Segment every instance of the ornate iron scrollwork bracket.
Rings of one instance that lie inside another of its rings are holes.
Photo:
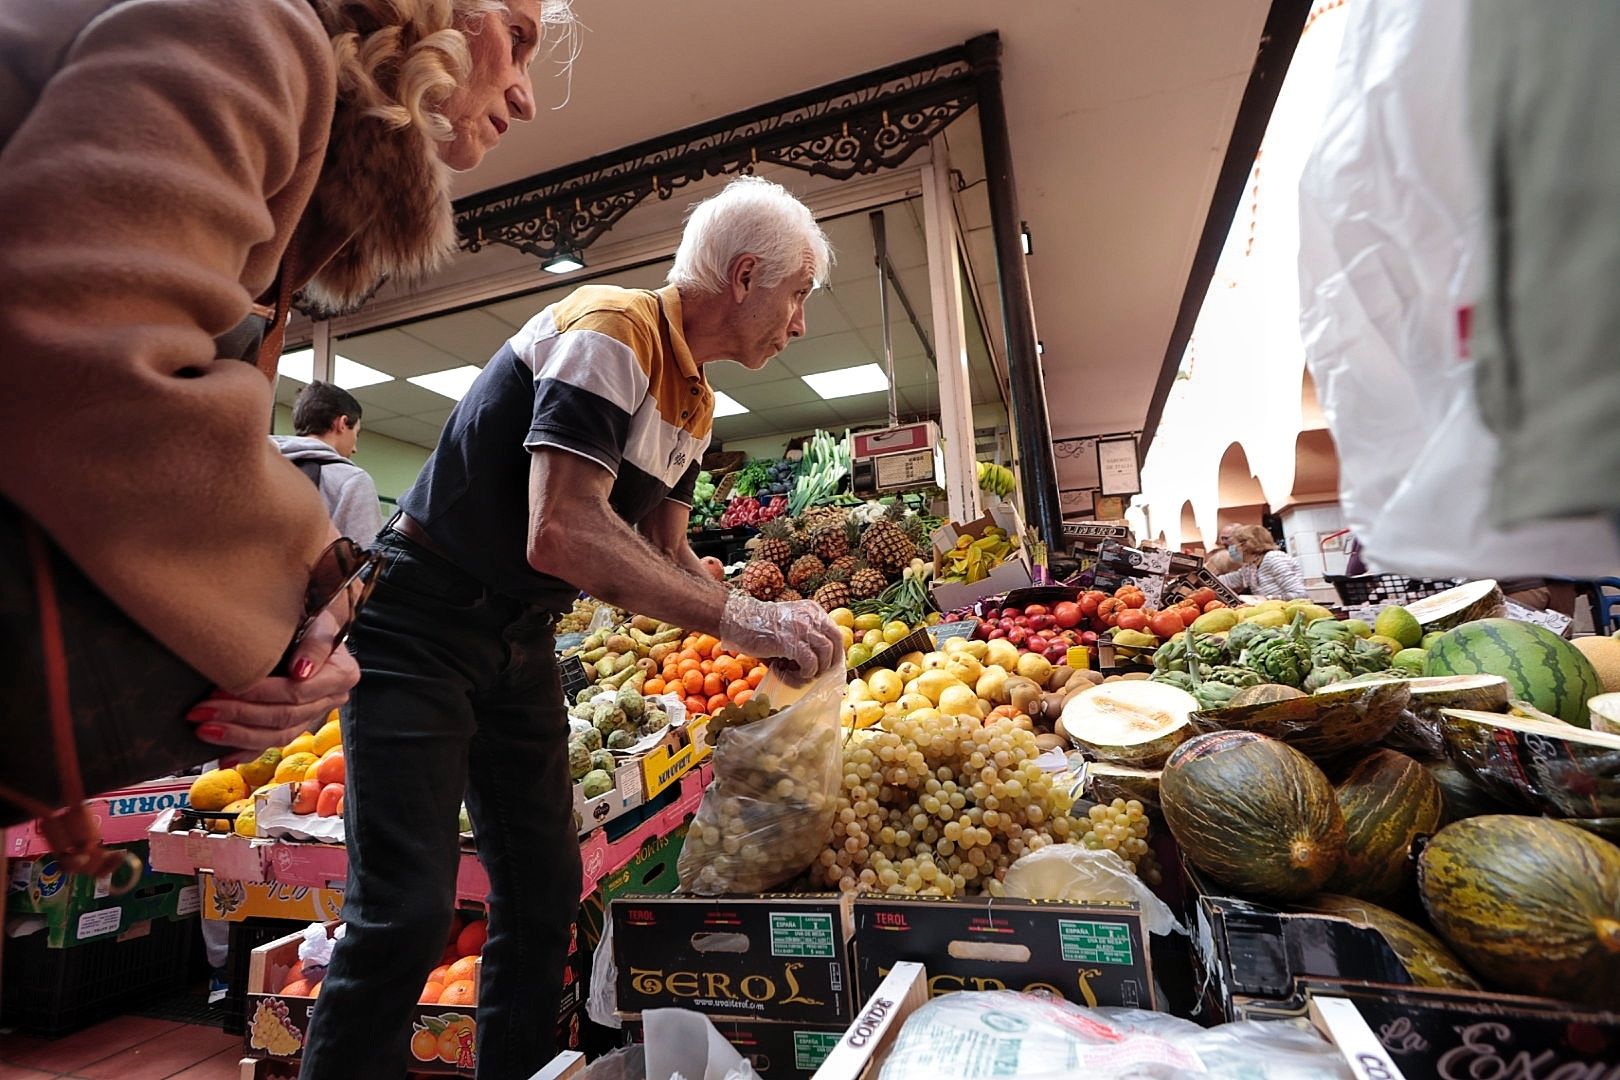
[[[750,171],[763,162],[845,180],[900,165],[976,102],[972,42],[784,99],[459,200],[454,209],[463,248],[476,252],[489,243],[506,245],[544,259],[566,251],[582,252],[649,196],[663,200],[704,177]]]

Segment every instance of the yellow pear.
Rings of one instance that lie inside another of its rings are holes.
[[[943,653],[937,651],[926,654],[923,659],[921,666],[926,670],[932,670],[944,668],[948,662],[949,658]]]
[[[940,669],[931,669],[923,672],[911,685],[907,692],[916,692],[927,698],[937,706],[944,692],[951,687],[960,687],[971,694],[971,688],[964,686],[960,680],[948,670]]]
[[[1016,667],[1019,651],[1012,643],[1004,639],[996,639],[986,643],[986,653],[982,661],[989,667],[1000,667],[1007,671],[1011,671]]]
[[[908,715],[914,715],[923,710],[932,710],[935,704],[923,695],[915,693],[906,693],[897,701],[900,711]]]
[[[983,665],[971,655],[964,653],[959,653],[951,657],[946,669],[956,675],[965,685],[974,685],[983,674],[984,670]]]
[[[896,672],[884,669],[870,671],[866,678],[867,688],[873,699],[882,704],[897,702],[902,697],[904,682]]]
[[[910,682],[923,672],[920,664],[909,660],[902,660],[895,668],[896,674],[905,682]]]
[[[873,695],[868,682],[865,678],[858,677],[848,684],[845,694],[845,701],[852,703],[873,700]]]
[[[978,696],[971,687],[959,683],[946,687],[941,693],[938,706],[941,714],[958,716],[965,715],[982,718],[983,714]]]
[[[854,706],[854,726],[859,729],[863,729],[876,725],[884,716],[883,706],[873,700],[857,702]]]

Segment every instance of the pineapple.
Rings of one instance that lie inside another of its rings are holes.
[[[827,567],[825,576],[828,581],[848,582],[857,571],[865,567],[856,555],[846,555],[831,562]]]
[[[832,563],[850,554],[850,545],[844,526],[828,524],[816,528],[810,535],[810,551],[826,563]]]
[[[778,603],[801,601],[804,599],[800,592],[790,587],[786,587],[779,592],[774,599]]]
[[[802,588],[809,582],[824,575],[826,568],[822,560],[812,553],[800,557],[793,562],[787,574],[787,583],[796,589]]]
[[[837,582],[829,582],[816,591],[813,596],[813,600],[829,612],[847,606],[851,603],[850,589],[847,585]]]
[[[918,553],[918,546],[892,518],[885,517],[868,526],[861,539],[861,554],[870,566],[881,572],[887,577],[898,576]]]
[[[756,553],[757,559],[773,564],[780,570],[788,570],[794,556],[791,525],[785,519],[777,518],[768,522],[761,528]]]
[[[736,584],[745,592],[759,600],[770,600],[776,597],[784,587],[784,581],[780,568],[773,562],[760,559],[747,564],[736,580]]]
[[[889,584],[883,574],[872,568],[862,568],[854,573],[849,582],[850,593],[854,600],[864,600],[876,598]]]

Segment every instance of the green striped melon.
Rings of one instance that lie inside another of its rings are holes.
[[[1419,762],[1393,750],[1377,749],[1357,763],[1336,789],[1336,797],[1348,830],[1345,855],[1329,885],[1330,890],[1370,900],[1384,900],[1396,895],[1410,882],[1413,871],[1408,856],[1414,840],[1439,830],[1444,812],[1444,796],[1438,783]]]
[[[1563,721],[1585,727],[1591,722],[1586,702],[1602,691],[1597,673],[1585,656],[1570,643],[1540,626],[1508,619],[1487,619],[1466,623],[1446,633],[1431,647],[1424,673],[1429,676],[1459,675],[1480,673],[1497,675],[1507,680],[1514,696]]]

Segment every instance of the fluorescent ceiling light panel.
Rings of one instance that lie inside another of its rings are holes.
[[[801,376],[801,380],[823,399],[833,399],[888,390],[889,382],[882,368],[875,363]]]
[[[471,364],[459,367],[408,378],[407,382],[455,401],[461,401],[482,369]]]
[[[334,358],[334,384],[343,389],[350,390],[392,381],[394,377],[383,372],[339,355]],[[313,368],[314,358],[312,349],[305,349],[283,354],[278,361],[278,374],[283,377],[306,384],[313,381]]]
[[[714,417],[718,418],[748,413],[750,410],[724,392],[714,391],[715,405]]]

